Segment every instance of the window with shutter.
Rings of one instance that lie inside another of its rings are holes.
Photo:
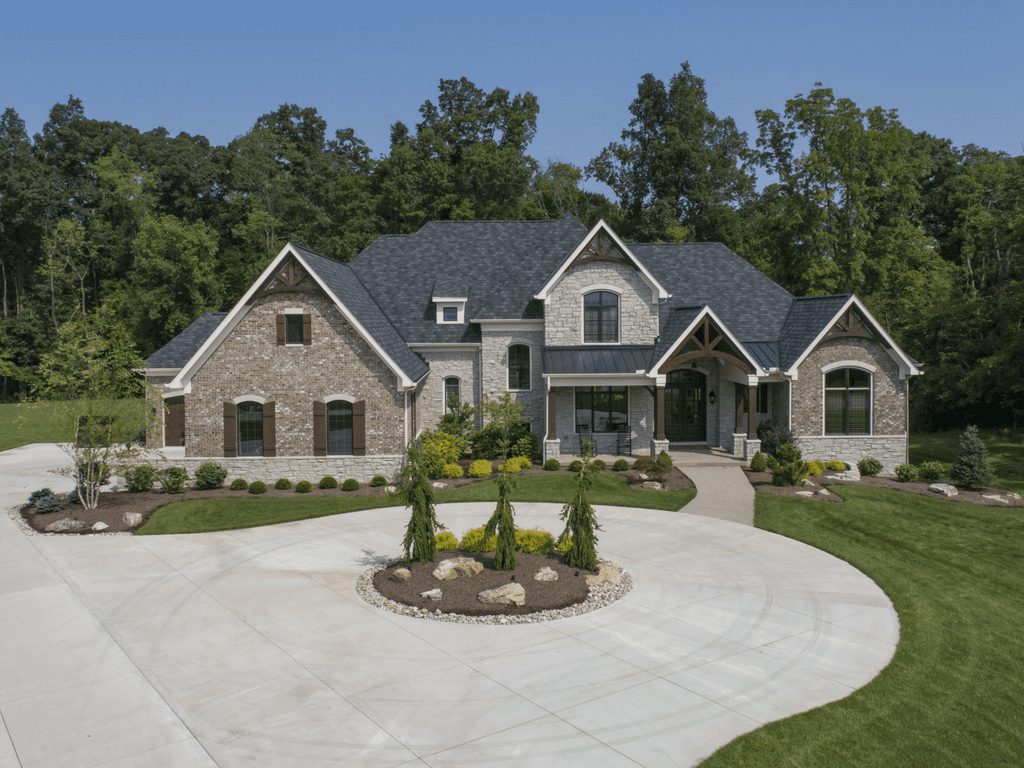
[[[237,404],[236,410],[237,418],[237,456],[264,456],[264,405],[258,402],[248,401]]]

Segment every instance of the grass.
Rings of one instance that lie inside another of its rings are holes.
[[[67,441],[72,437],[73,419],[70,415],[69,403],[65,401],[37,401],[22,403],[0,403],[0,451],[31,443],[48,442],[53,443]],[[144,401],[140,398],[114,401],[123,407],[125,415],[130,421],[132,434],[144,430]]]
[[[1024,434],[1014,434],[1008,430],[996,430],[988,429],[979,431],[990,453],[994,472],[993,485],[1004,490],[1024,491]],[[911,462],[938,461],[946,465],[947,471],[955,459],[959,441],[959,431],[952,430],[932,433],[911,433],[909,449]]]
[[[907,768],[1020,766],[1024,750],[1024,712],[1019,695],[1024,686],[1024,569],[1024,517],[1019,509],[994,509],[874,488],[847,486],[834,489],[848,499],[845,505],[757,494],[755,525],[824,549],[858,567],[886,591],[900,616],[901,640],[891,664],[873,681],[841,701],[763,727],[731,742],[703,763],[704,768],[786,766],[899,766]]]
[[[333,496],[309,498],[255,498],[240,493],[238,498],[224,497],[173,502],[157,510],[136,533],[144,535],[206,532],[260,526],[396,505],[396,500],[388,496]],[[694,498],[695,490],[673,491],[630,489],[622,476],[601,473],[595,479],[591,498],[594,503],[599,504],[673,510],[678,509]],[[524,475],[517,479],[513,500],[565,503],[574,491],[574,476],[567,472]],[[495,501],[497,497],[495,481],[490,480],[439,492],[435,498],[439,504],[455,502]]]

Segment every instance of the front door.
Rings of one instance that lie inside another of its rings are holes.
[[[184,397],[173,397],[164,399],[165,411],[165,425],[164,436],[165,446],[184,446],[185,428]]]
[[[674,442],[706,442],[706,413],[705,390],[706,386],[704,374],[692,369],[684,369],[670,372],[667,377],[665,393],[665,427],[667,439]]]

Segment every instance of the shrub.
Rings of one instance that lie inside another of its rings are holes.
[[[555,541],[555,549],[556,553],[564,557],[572,548],[573,544],[573,540],[571,534]]]
[[[936,461],[927,461],[921,463],[917,466],[918,474],[921,480],[931,483],[936,482],[942,479],[945,473],[944,465],[940,462]]]
[[[517,551],[538,555],[550,555],[555,553],[555,538],[550,532],[540,529],[530,528],[528,529],[517,529],[515,533],[515,547]]]
[[[308,493],[312,491],[313,487],[311,482],[306,480],[302,480],[297,482],[295,486],[295,491],[298,493]]]
[[[437,518],[434,497],[434,489],[427,471],[422,442],[418,438],[408,445],[405,458],[397,479],[397,495],[402,504],[411,511],[402,540],[402,546],[405,559],[421,562],[431,562],[434,558],[436,550],[434,535],[445,528]]]
[[[145,464],[127,467],[124,474],[127,491],[135,493],[151,491],[155,483],[157,475],[156,471],[151,465]]]
[[[45,497],[51,497],[55,495],[51,488],[45,487],[32,492],[29,497],[28,504],[35,506],[38,500]]]
[[[629,467],[629,462],[625,459],[619,459],[614,462],[612,467],[613,471],[618,472],[623,472],[628,471]]]
[[[895,468],[895,474],[897,479],[902,482],[909,482],[916,481],[919,476],[918,468],[911,464],[904,463],[899,465]]]
[[[459,541],[456,535],[450,531],[445,530],[435,534],[435,547],[437,551],[446,551],[457,550],[459,547]]]
[[[563,558],[568,566],[589,570],[597,570],[597,531],[601,529],[589,499],[593,477],[589,464],[589,459],[585,458],[581,468],[576,475],[576,488],[570,499],[562,508],[560,516],[565,523],[565,527],[559,536],[560,541],[572,536],[573,542]]]
[[[470,465],[468,473],[471,477],[478,478],[488,477],[494,472],[491,460],[481,459],[473,461]]]
[[[321,489],[332,489],[337,488],[338,483],[336,479],[332,476],[324,476],[319,480],[318,487]]]
[[[661,451],[655,461],[655,467],[662,472],[666,472],[672,469],[673,465],[670,455],[665,451]]]
[[[767,472],[769,467],[767,455],[759,450],[751,459],[750,469],[755,472]]]
[[[200,490],[210,490],[221,488],[227,475],[227,471],[222,466],[215,462],[205,462],[196,468],[195,477],[195,487]]]
[[[457,463],[447,463],[442,468],[441,475],[445,478],[453,479],[462,478],[464,475],[464,469]]]
[[[831,460],[826,462],[825,466],[828,471],[835,472],[844,472],[847,470],[847,466],[845,462],[838,460]]]
[[[371,479],[369,485],[372,487],[383,487],[387,485],[387,478],[382,475],[374,475]]]
[[[188,479],[188,473],[184,468],[178,467],[168,467],[158,471],[157,476],[163,493],[174,494],[178,494],[183,492]]]
[[[241,478],[235,478],[231,483],[229,487],[231,491],[244,491],[248,489],[248,485],[247,481]]]
[[[511,474],[517,474],[532,465],[532,459],[525,456],[514,456],[499,465],[498,469],[503,470]]]
[[[265,493],[267,490],[267,485],[262,481],[258,480],[251,483],[248,488],[248,492],[251,494],[258,495]]]
[[[969,489],[982,489],[992,481],[992,471],[987,448],[979,435],[977,427],[972,425],[967,427],[960,436],[958,454],[950,472],[950,476],[956,485]]]
[[[761,450],[770,456],[777,457],[779,451],[783,445],[792,443],[793,435],[791,431],[785,427],[770,421],[765,421],[760,424],[757,429],[757,436],[761,443]]]
[[[348,492],[352,492],[358,490],[360,487],[360,483],[356,480],[352,478],[347,478],[341,485],[341,490]]]
[[[649,456],[640,456],[633,462],[633,469],[642,472],[649,472],[654,466],[654,460]]]
[[[465,447],[467,445],[475,430],[475,416],[478,409],[466,403],[460,403],[456,398],[451,398],[447,404],[447,411],[438,422],[437,431],[446,433],[460,439]]]
[[[437,478],[442,476],[443,467],[447,464],[457,463],[464,451],[466,446],[465,442],[461,439],[445,432],[436,431],[424,433],[420,438],[423,449],[424,464],[428,475],[432,478]]]
[[[772,473],[773,484],[779,486],[793,486],[798,484],[807,477],[809,468],[807,462],[803,461],[800,450],[790,442],[779,447],[776,456],[771,457],[769,463]]]
[[[42,489],[48,491],[47,495],[37,496],[33,504],[36,514],[48,514],[60,511],[65,507],[66,502],[48,489]]]
[[[285,478],[281,478],[276,481],[274,485],[275,489],[280,490],[288,490],[292,488],[292,484],[291,481]]]
[[[497,539],[496,533],[489,536],[485,536],[485,530],[483,525],[469,530],[464,533],[458,547],[465,551],[473,553],[478,553],[494,551],[496,547]]]
[[[537,454],[536,436],[530,432],[529,422],[523,418],[525,407],[511,398],[510,393],[504,393],[500,398],[487,400],[482,407],[485,417],[486,425],[474,435],[472,442],[473,454],[475,458],[502,459],[506,457],[523,455],[532,457]]]
[[[525,431],[516,439],[511,442],[510,453],[515,456],[521,456],[530,458],[532,463],[532,457],[539,455],[537,444],[537,437],[527,429],[524,422]]]
[[[572,472],[579,472],[583,467],[583,462],[577,459],[571,462],[568,469]]]
[[[591,467],[596,471],[604,471],[607,467],[606,462],[600,459],[594,459],[591,463]]]
[[[554,458],[550,458],[544,462],[543,467],[544,471],[559,471],[561,467],[559,460]]]
[[[880,474],[882,467],[881,462],[872,457],[866,457],[860,460],[859,460],[857,464],[860,474],[866,476],[874,476]]]
[[[815,460],[808,463],[808,471],[810,476],[819,476],[823,475],[825,471],[825,467],[824,463],[818,460]]]

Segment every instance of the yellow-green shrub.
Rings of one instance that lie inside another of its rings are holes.
[[[837,460],[831,460],[826,462],[825,466],[828,471],[837,472],[841,472],[846,471],[847,467],[845,463],[841,461]]]
[[[825,464],[817,459],[808,463],[809,471],[810,476],[819,476],[823,475],[826,469]]]
[[[437,551],[442,551],[457,550],[459,547],[459,540],[453,532],[445,530],[435,534],[435,546]]]
[[[455,464],[465,451],[465,442],[459,438],[444,432],[426,432],[421,437],[421,442],[423,447],[424,461],[429,475],[436,478],[441,476],[443,468],[446,464]]]
[[[491,461],[484,459],[479,459],[471,463],[468,472],[471,477],[479,478],[488,477],[493,473],[493,467]]]
[[[551,533],[542,529],[528,528],[526,529],[516,529],[515,534],[515,547],[517,551],[538,555],[549,555],[555,552],[555,539]]]
[[[532,461],[529,457],[519,456],[511,457],[505,462],[498,467],[499,471],[503,470],[511,474],[516,474],[532,465]]]
[[[446,478],[453,479],[462,478],[464,474],[462,467],[457,463],[447,463],[442,468],[442,476]]]
[[[561,555],[566,555],[572,547],[572,537],[571,535],[564,538],[562,541],[556,542],[556,552]]]
[[[488,537],[484,537],[484,527],[480,526],[469,530],[464,533],[460,543],[459,548],[468,552],[477,553],[494,551],[497,541],[497,537],[495,533]]]

